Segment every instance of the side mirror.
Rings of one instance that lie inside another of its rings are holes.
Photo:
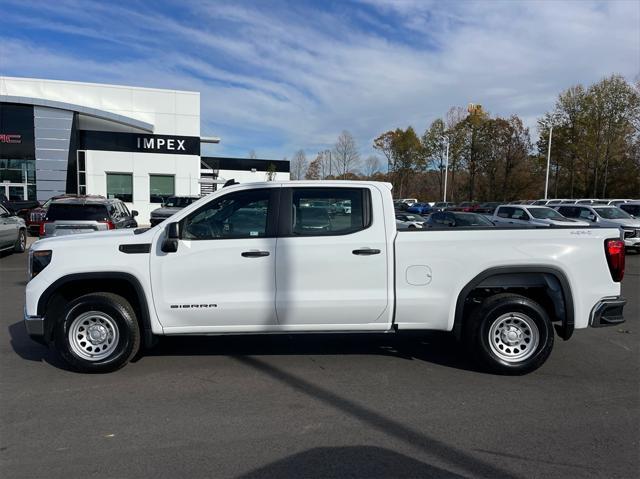
[[[595,222],[596,220],[596,216],[592,214],[591,213],[588,217],[589,221]]]
[[[173,222],[169,223],[165,229],[166,237],[163,241],[161,247],[161,251],[168,253],[173,253],[177,252],[178,248],[179,240],[179,223]]]
[[[131,210],[131,213],[132,217],[135,217],[139,215],[139,212],[136,210]]]

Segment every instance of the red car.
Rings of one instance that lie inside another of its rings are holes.
[[[480,204],[477,202],[470,201],[472,202],[462,202],[452,207],[446,209],[450,211],[471,212],[475,212],[480,208]]]

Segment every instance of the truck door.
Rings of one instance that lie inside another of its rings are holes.
[[[165,331],[186,332],[213,332],[221,330],[237,331],[247,326],[252,330],[266,329],[276,324],[275,303],[276,225],[279,187],[236,191],[218,197],[191,213],[180,221],[180,235],[177,252],[167,253],[161,252],[162,235],[151,259],[151,273],[153,297],[159,319]]]
[[[388,250],[382,207],[382,197],[378,189],[330,187],[283,187],[282,192],[276,262],[276,307],[279,325],[299,329],[342,329],[369,324],[374,328],[384,329],[390,319],[387,309],[389,304],[388,295],[389,288],[388,269],[392,259]],[[379,212],[378,217],[372,217],[372,211]],[[338,203],[349,207],[335,208]]]

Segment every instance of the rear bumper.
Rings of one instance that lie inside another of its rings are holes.
[[[619,296],[617,297],[603,298],[592,309],[589,320],[589,325],[592,327],[596,327],[613,326],[624,322],[623,309],[627,301]]]

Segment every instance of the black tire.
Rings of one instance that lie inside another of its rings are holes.
[[[93,372],[98,373],[114,371],[124,366],[135,356],[140,346],[140,331],[134,310],[126,299],[116,294],[99,292],[85,295],[77,298],[66,305],[58,322],[55,327],[55,344],[63,359],[74,369],[81,372]],[[110,327],[103,330],[113,333],[109,336],[114,340],[114,344],[103,342],[108,355],[98,359],[88,359],[79,354],[78,349],[86,355],[92,354],[85,350],[91,348],[92,343],[88,341],[89,331],[85,330],[86,337],[84,342],[85,346],[81,347],[79,343],[71,344],[69,330],[74,330],[77,324],[81,329],[86,324],[100,326],[92,316],[100,318],[101,314],[105,318]],[[80,318],[89,315],[88,321],[82,322]]]
[[[24,229],[20,229],[19,232],[18,237],[14,246],[14,252],[19,253],[23,253],[26,249],[27,237],[26,230]]]
[[[515,294],[499,294],[487,298],[465,322],[465,338],[466,345],[485,369],[494,373],[510,375],[522,375],[536,370],[547,360],[552,350],[554,342],[554,331],[548,314],[539,304],[529,298]],[[515,346],[504,342],[513,339]],[[512,333],[512,338],[505,336]],[[534,340],[537,333],[537,341]]]

